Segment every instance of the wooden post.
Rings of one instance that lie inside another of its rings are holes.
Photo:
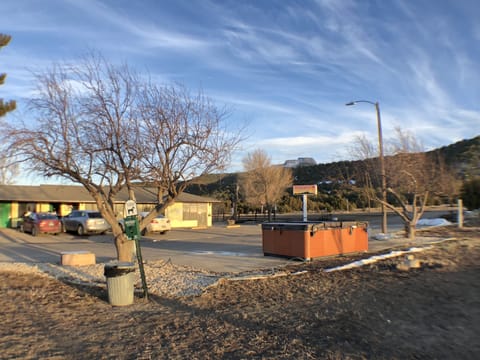
[[[307,194],[303,194],[303,221],[306,222],[307,220]]]
[[[458,228],[463,228],[463,203],[462,199],[458,199],[458,211],[457,218]]]

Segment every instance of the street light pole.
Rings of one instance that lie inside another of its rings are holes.
[[[378,102],[373,102],[366,100],[358,100],[347,103],[346,102],[346,106],[351,106],[361,102],[368,103],[374,105],[376,110],[377,124],[378,133],[379,151],[379,156],[381,175],[382,199],[382,205],[381,203],[382,211],[382,233],[387,235],[387,215],[385,203],[387,202],[387,196],[386,177],[384,157],[383,141],[381,121],[380,110]]]

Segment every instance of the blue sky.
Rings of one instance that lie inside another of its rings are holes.
[[[266,150],[275,164],[299,157],[313,157],[317,162],[324,163],[351,158],[348,149],[354,137],[363,134],[377,142],[375,107],[365,102],[348,108],[345,103],[354,100],[379,101],[384,137],[388,139],[396,126],[413,132],[428,150],[480,135],[480,3],[476,0],[240,0],[149,0],[41,0],[1,0],[2,18],[0,32],[12,35],[12,42],[0,52],[0,70],[8,74],[6,84],[0,87],[0,97],[17,100],[20,111],[7,116],[20,116],[23,104],[34,87],[31,71],[43,71],[55,62],[74,61],[91,49],[99,50],[111,62],[126,62],[140,71],[147,71],[160,82],[180,81],[195,91],[200,88],[217,103],[232,108],[231,121],[249,121],[249,137],[235,157],[230,170],[241,170],[241,157],[257,147]]]

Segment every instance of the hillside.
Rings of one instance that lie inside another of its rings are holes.
[[[439,156],[445,160],[447,166],[452,169],[458,179],[463,179],[467,176],[480,176],[480,135],[474,138],[460,141],[450,145],[426,152],[429,155],[435,157]],[[340,180],[347,181],[353,179],[362,161],[340,161],[336,162],[298,167],[293,169],[294,173],[294,184],[317,184],[323,182],[334,180]],[[236,184],[240,173],[229,173],[227,174],[213,174],[198,179],[197,183],[188,187],[187,191],[199,195],[209,195],[221,199],[229,199],[235,191]]]
[[[434,154],[440,154],[445,160],[446,164],[456,171],[460,177],[471,176],[480,176],[480,136],[467,140],[463,140],[450,145],[433,150],[427,153]]]
[[[480,175],[480,135],[472,139],[460,141],[450,145],[426,152],[426,154],[435,158],[443,158],[447,166],[453,170],[457,178],[462,179],[466,176],[476,176]],[[296,183],[301,184],[318,183],[322,181],[335,179],[346,180],[352,179],[362,161],[343,161],[304,167],[295,168],[294,172]]]

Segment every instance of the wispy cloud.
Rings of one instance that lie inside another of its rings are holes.
[[[412,79],[417,90],[425,101],[438,105],[449,106],[449,97],[437,80],[437,75],[432,70],[430,60],[422,51],[418,50],[415,58],[407,62],[411,71],[409,72],[413,75]]]
[[[114,26],[116,29],[134,36],[138,38],[143,46],[173,49],[185,49],[191,51],[195,51],[196,49],[208,46],[208,42],[190,34],[177,31],[168,30],[161,27],[161,24],[150,21],[139,21],[135,16],[131,16],[127,13],[120,13],[115,6],[107,6],[106,4],[91,0],[85,0],[80,2],[76,1],[69,1],[71,5],[78,7],[80,10],[102,21]]]
[[[230,105],[234,111],[231,121],[248,119],[252,136],[245,149],[262,146],[278,160],[306,156],[327,161],[349,143],[356,132],[365,132],[372,140],[376,138],[375,108],[369,105],[345,107],[345,102],[361,99],[380,102],[383,128],[386,138],[397,124],[414,131],[429,146],[445,145],[453,140],[480,134],[480,109],[478,104],[480,76],[477,67],[479,59],[480,26],[476,17],[478,6],[475,2],[438,2],[433,6],[427,2],[396,0],[389,1],[325,0],[286,1],[188,1],[162,2],[147,0],[141,2],[77,0],[46,0],[39,2],[20,0],[2,0],[2,10],[9,15],[2,19],[3,31],[14,35],[13,43],[0,52],[1,70],[8,73],[7,83],[0,88],[3,98],[27,98],[33,84],[29,70],[44,70],[54,62],[73,61],[88,48],[98,49],[112,62],[125,61],[142,71],[148,68],[151,78],[159,82],[180,81],[193,88],[201,87],[216,103]]]

